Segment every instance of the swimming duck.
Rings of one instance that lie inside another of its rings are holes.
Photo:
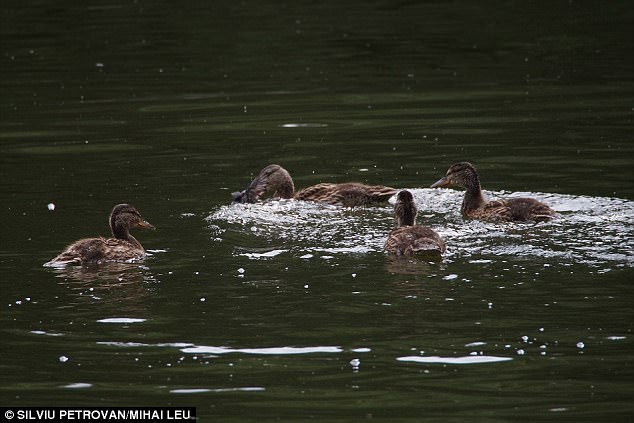
[[[292,178],[286,169],[276,164],[271,164],[263,169],[244,191],[232,193],[233,203],[256,203],[264,194],[273,193],[273,197],[288,199],[292,198],[300,200],[324,203],[349,207],[366,205],[386,201],[397,192],[397,189],[380,185],[372,186],[355,182],[343,183],[321,183],[296,192],[294,186]]]
[[[439,234],[429,227],[415,224],[417,209],[411,192],[406,190],[402,190],[398,194],[394,210],[397,223],[397,228],[390,232],[383,248],[387,253],[398,256],[408,256],[420,254],[440,256],[446,249],[446,244]]]
[[[460,209],[464,217],[492,221],[502,222],[547,221],[557,216],[556,212],[547,205],[533,198],[512,198],[489,201],[482,192],[479,177],[474,166],[467,162],[459,162],[450,166],[445,176],[433,184],[431,188],[451,186],[459,186],[467,189]]]
[[[78,265],[93,263],[99,264],[105,262],[126,262],[143,259],[145,255],[145,251],[142,245],[129,232],[131,228],[139,227],[150,229],[156,228],[146,221],[134,207],[128,204],[118,204],[112,210],[109,217],[109,222],[113,238],[106,238],[102,237],[81,239],[73,243],[57,256],[45,264],[45,266],[62,266],[67,264]]]

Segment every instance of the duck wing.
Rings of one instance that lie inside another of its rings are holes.
[[[544,203],[532,198],[513,198],[505,200],[505,202],[510,212],[513,221],[548,221],[557,216],[557,214],[554,210]]]
[[[77,265],[90,262],[97,262],[103,258],[105,254],[106,239],[101,237],[97,238],[89,238],[81,239],[69,245],[57,256],[44,265],[62,265],[66,264]]]
[[[372,186],[352,182],[339,184],[329,183],[321,183],[304,189],[295,194],[295,198],[299,200],[319,202],[335,205],[350,207],[366,205],[387,201],[390,197],[397,193],[397,189],[380,185]]]
[[[78,265],[90,263],[100,263],[108,261],[128,261],[141,259],[145,256],[145,252],[142,248],[140,249],[128,241],[112,238],[100,238],[91,238],[81,239],[71,244],[55,258],[45,264],[45,266],[68,265]]]
[[[547,205],[533,198],[527,198],[519,197],[517,198],[503,199],[491,201],[485,204],[482,208],[475,211],[469,217],[479,218],[492,221],[505,222],[547,221],[557,216],[557,213]]]

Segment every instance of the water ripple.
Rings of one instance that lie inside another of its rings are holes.
[[[470,356],[458,357],[420,356],[407,356],[403,357],[398,357],[397,360],[405,362],[428,363],[455,364],[477,364],[510,361],[514,359],[508,357],[488,356]]]
[[[332,346],[298,347],[280,347],[258,348],[241,348],[237,349],[225,347],[207,346],[194,346],[181,349],[181,351],[185,353],[204,354],[221,354],[236,353],[266,355],[290,355],[301,354],[324,353],[336,353],[343,352],[342,347]]]

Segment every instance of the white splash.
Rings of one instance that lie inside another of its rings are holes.
[[[72,383],[70,384],[69,384],[61,386],[62,388],[73,389],[84,389],[92,387],[93,385],[89,383]]]
[[[238,255],[243,256],[250,258],[250,259],[254,259],[271,258],[286,252],[289,250],[271,250],[273,251],[269,251],[262,253],[242,253]]]
[[[548,263],[584,263],[607,271],[614,267],[634,267],[634,201],[616,198],[579,196],[550,193],[485,191],[491,199],[524,196],[544,201],[561,214],[561,218],[545,223],[495,223],[463,219],[459,211],[464,191],[447,189],[410,188],[419,209],[418,223],[431,226],[445,238],[449,248],[445,254],[445,258],[462,257],[475,264],[485,265],[494,261],[491,257],[515,257],[547,259]],[[333,256],[382,252],[384,241],[394,225],[393,206],[389,204],[360,208],[347,208],[294,200],[271,200],[256,204],[241,204],[220,206],[207,217],[210,229],[221,227],[226,231],[240,232],[288,246],[288,252],[301,258],[309,258],[317,252],[324,252]],[[260,249],[240,251],[249,258],[266,258]]]
[[[475,356],[453,357],[425,356],[413,356],[397,357],[398,361],[434,364],[438,363],[445,364],[478,364],[511,361],[513,359],[508,357],[488,356],[481,355]]]
[[[258,392],[265,391],[265,387],[237,387],[235,388],[201,388],[179,389],[173,389],[169,391],[169,393],[176,394],[187,394],[208,393],[237,392]]]
[[[238,348],[238,349],[226,347],[204,346],[195,346],[181,349],[181,351],[185,353],[202,354],[223,354],[236,353],[251,354],[274,355],[290,355],[301,354],[324,353],[339,353],[343,351],[341,347],[335,346],[298,347],[279,347],[257,348]]]
[[[104,323],[116,323],[120,324],[137,323],[145,322],[146,320],[147,319],[138,318],[114,317],[112,318],[106,318],[98,320],[97,321],[97,322]]]

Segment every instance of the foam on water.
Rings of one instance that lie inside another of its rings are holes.
[[[634,202],[617,198],[578,196],[547,193],[485,191],[490,198],[519,197],[531,197],[544,201],[560,213],[561,218],[545,223],[495,223],[463,219],[460,213],[463,192],[455,189],[411,189],[419,209],[418,224],[430,225],[446,239],[448,247],[445,257],[472,257],[473,262],[484,263],[510,256],[550,261],[583,263],[595,266],[603,265],[629,267],[634,266]],[[272,200],[257,204],[221,206],[206,218],[211,227],[219,226],[225,229],[253,234],[274,241],[284,242],[290,253],[298,257],[306,257],[318,251],[333,254],[363,254],[382,251],[384,241],[394,225],[392,199],[389,205],[353,209],[293,200]],[[273,257],[280,251],[272,248],[270,252],[248,251],[242,254],[254,256]]]

